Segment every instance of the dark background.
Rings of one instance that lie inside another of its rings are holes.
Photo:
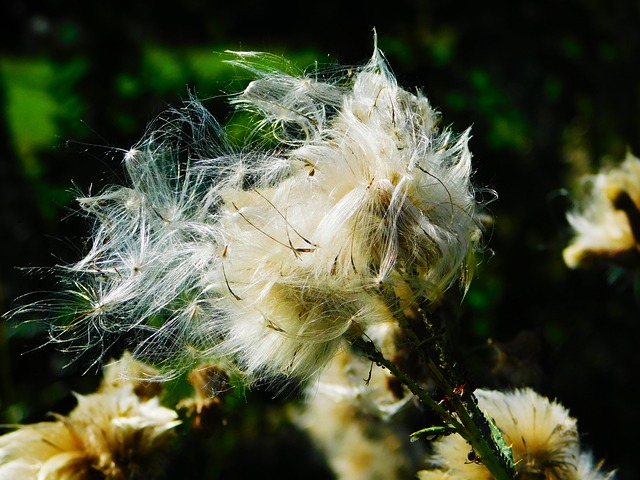
[[[469,348],[469,369],[483,371],[473,352],[482,352],[487,341],[508,342],[525,330],[528,340],[517,347],[532,373],[523,382],[564,403],[578,419],[584,442],[611,466],[619,467],[619,479],[640,479],[636,445],[640,423],[638,401],[640,323],[637,274],[608,268],[569,272],[560,256],[571,235],[565,220],[577,176],[622,159],[628,150],[640,155],[640,2],[556,1],[495,2],[398,0],[385,4],[269,2],[77,2],[5,0],[0,17],[0,199],[2,222],[0,260],[0,312],[17,305],[16,298],[33,291],[56,289],[53,279],[37,270],[23,271],[14,267],[48,267],[77,260],[90,226],[73,214],[73,182],[83,191],[122,180],[119,148],[127,149],[142,135],[146,123],[168,106],[178,104],[191,90],[204,99],[222,122],[229,115],[225,94],[236,92],[245,80],[239,72],[221,62],[223,50],[258,50],[284,54],[304,67],[313,63],[363,64],[372,55],[373,27],[401,86],[421,89],[442,113],[444,123],[459,132],[471,126],[477,185],[496,189],[500,198],[489,206],[495,220],[488,245],[496,255],[487,255],[462,307],[461,343]],[[64,411],[73,406],[72,390],[88,394],[96,384],[95,369],[82,376],[89,364],[78,362],[63,368],[69,359],[50,346],[40,348],[47,336],[39,324],[0,326],[0,423],[41,421],[49,410]],[[262,421],[246,405],[245,420],[238,429],[244,440],[226,438],[228,459],[249,455],[275,465],[292,455],[285,442],[273,441],[293,436],[286,426]],[[206,478],[216,478],[227,467],[209,465]],[[244,462],[234,474],[250,476],[252,467]],[[489,386],[499,382],[494,378],[479,378]],[[273,442],[261,437],[266,428]],[[204,478],[203,468],[192,478]],[[268,394],[261,401],[275,403]]]

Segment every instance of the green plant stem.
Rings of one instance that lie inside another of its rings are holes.
[[[427,391],[425,390],[409,376],[383,355],[370,340],[361,337],[353,342],[354,346],[365,353],[367,357],[378,365],[387,369],[406,386],[415,395],[424,403],[436,413],[443,418],[446,423],[458,429],[464,427],[450,413],[437,402],[431,398]]]
[[[360,337],[353,342],[354,346],[364,352],[375,363],[387,369],[397,378],[421,401],[442,418],[444,422],[453,427],[464,439],[468,441],[485,466],[496,480],[514,480],[512,470],[499,452],[500,451],[492,437],[488,422],[472,397],[467,401],[463,401],[460,395],[456,394],[438,367],[428,357],[427,362],[437,382],[445,393],[448,405],[455,414],[454,416],[438,402],[433,399],[426,390],[382,354],[370,340]]]
[[[464,427],[463,431],[457,432],[470,443],[474,450],[490,473],[498,480],[513,480],[513,468],[507,463],[495,441],[488,422],[485,416],[478,406],[472,393],[464,400],[461,394],[456,393],[432,359],[428,357],[427,364],[436,381],[445,393],[447,400]]]

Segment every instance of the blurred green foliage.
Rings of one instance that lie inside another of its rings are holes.
[[[0,73],[3,79],[5,103],[4,112],[8,132],[23,174],[38,192],[39,199],[38,204],[44,217],[51,219],[56,217],[55,209],[51,202],[68,202],[70,198],[65,189],[58,188],[47,183],[47,172],[49,167],[37,157],[39,152],[49,150],[59,142],[60,124],[69,119],[82,117],[82,104],[72,88],[86,69],[86,62],[77,61],[59,65],[44,57],[22,58],[3,58],[0,64]]]
[[[472,371],[483,369],[485,356],[498,344],[528,353],[523,362],[534,362],[541,374],[530,381],[543,393],[561,400],[578,418],[588,444],[609,463],[620,467],[619,479],[639,478],[633,436],[640,424],[637,400],[640,322],[637,278],[607,270],[567,271],[560,254],[570,235],[564,218],[577,175],[622,158],[628,148],[640,156],[640,92],[636,58],[640,47],[640,8],[636,2],[554,1],[496,2],[398,1],[390,8],[368,8],[349,15],[340,2],[325,2],[310,14],[297,4],[187,2],[115,2],[111,5],[71,2],[63,6],[51,0],[29,3],[9,0],[0,21],[0,159],[3,242],[0,267],[0,309],[7,311],[16,298],[33,291],[57,289],[53,279],[36,271],[18,271],[14,267],[44,267],[77,259],[90,226],[73,214],[73,182],[82,192],[122,180],[120,149],[128,149],[143,133],[146,123],[163,110],[195,94],[225,123],[232,115],[226,100],[249,80],[248,74],[225,63],[225,50],[259,50],[285,56],[300,70],[318,65],[363,63],[371,55],[373,26],[401,86],[421,88],[443,115],[443,122],[459,132],[471,126],[477,185],[496,189],[500,198],[487,206],[494,220],[487,236],[488,249],[477,277],[459,308],[460,347]],[[43,420],[48,411],[68,411],[74,404],[70,391],[90,392],[98,382],[89,358],[69,364],[69,356],[43,344],[47,335],[38,323],[0,326],[0,423]],[[300,453],[305,442],[277,417],[284,405],[267,392],[247,392],[230,407],[229,426],[181,450],[191,461],[193,478],[225,478],[232,462],[251,452],[256,464],[244,465],[234,478],[251,478],[253,468],[275,473],[292,452],[317,467],[317,475],[295,464],[289,478],[327,478],[320,459]],[[206,450],[218,452],[203,466],[198,455]],[[516,341],[524,331],[535,348]]]

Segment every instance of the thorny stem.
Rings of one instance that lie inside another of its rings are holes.
[[[429,393],[396,365],[385,357],[376,347],[371,340],[360,337],[352,343],[357,348],[364,352],[370,360],[387,369],[397,378],[422,402],[427,405],[470,444],[484,465],[496,480],[514,480],[512,468],[503,457],[492,436],[488,421],[478,407],[474,397],[470,395],[468,400],[463,400],[460,395],[455,392],[438,367],[431,359],[427,357],[427,364],[435,380],[444,392],[449,407],[455,414],[451,413],[439,403],[432,398]]]
[[[436,364],[428,357],[427,362],[430,370],[439,386],[443,389],[450,406],[455,412],[458,418],[464,427],[462,430],[458,429],[458,433],[467,440],[490,473],[498,480],[510,480],[514,478],[512,468],[503,457],[493,438],[489,424],[485,416],[478,406],[472,393],[464,400],[462,395],[455,392]]]
[[[360,337],[352,343],[358,349],[365,353],[368,358],[375,363],[380,366],[387,369],[397,378],[415,395],[424,403],[436,413],[440,416],[449,424],[456,428],[456,430],[463,428],[463,425],[459,422],[443,407],[430,396],[429,393],[396,365],[385,357],[376,347],[374,343],[370,340]]]

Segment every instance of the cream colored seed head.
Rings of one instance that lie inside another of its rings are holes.
[[[500,430],[507,445],[511,446],[517,479],[542,478],[546,480],[576,480],[612,478],[614,474],[602,475],[599,466],[594,466],[591,456],[580,448],[576,421],[563,406],[544,397],[529,389],[521,389],[510,392],[483,390],[476,391],[479,406]],[[459,435],[455,434],[439,439],[434,446],[434,454],[429,460],[435,469],[422,471],[418,474],[421,480],[453,479],[460,480],[491,480],[492,477],[480,459],[476,461],[468,461],[468,454],[472,448]]]
[[[154,472],[159,473],[164,465],[163,452],[173,438],[172,430],[180,423],[175,412],[160,405],[157,397],[143,399],[134,393],[134,383],[124,383],[117,386],[106,382],[101,392],[88,395],[76,395],[79,405],[67,416],[55,415],[56,421],[20,426],[16,431],[0,436],[0,480],[61,480],[93,478],[96,474],[108,480],[128,480],[136,477],[137,472],[144,471],[147,478],[154,478]]]
[[[83,210],[96,221],[90,252],[79,262],[63,269],[71,306],[60,311],[77,313],[53,334],[76,340],[90,330],[89,348],[113,332],[131,334],[136,341],[133,355],[165,360],[170,376],[176,368],[224,358],[236,363],[246,374],[247,381],[277,381],[284,376],[304,380],[314,377],[351,337],[378,323],[393,322],[397,304],[406,313],[418,302],[436,300],[456,281],[467,287],[480,235],[467,131],[459,135],[438,127],[440,117],[421,93],[411,93],[399,87],[382,54],[376,49],[370,62],[339,77],[324,78],[321,74],[295,76],[260,65],[260,54],[240,53],[235,63],[258,76],[234,102],[239,109],[259,114],[253,140],[239,149],[231,146],[221,128],[199,102],[192,100],[183,109],[162,114],[139,143],[123,155],[130,184],[78,199]],[[275,138],[273,149],[264,145]]]

